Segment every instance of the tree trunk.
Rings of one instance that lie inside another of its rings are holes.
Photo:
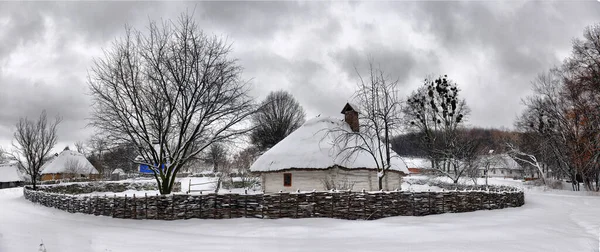
[[[378,175],[378,184],[379,190],[382,190],[383,188],[383,180],[384,176],[380,176],[380,178]]]

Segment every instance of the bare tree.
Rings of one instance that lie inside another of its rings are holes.
[[[234,155],[232,163],[234,168],[237,169],[236,176],[240,177],[241,181],[241,186],[244,188],[250,188],[258,183],[256,176],[251,173],[249,168],[259,155],[259,150],[255,147],[248,147]]]
[[[459,157],[470,157],[474,150],[472,146],[476,143],[460,138],[460,126],[465,122],[470,111],[464,100],[460,99],[459,94],[460,90],[456,84],[445,75],[436,79],[425,79],[424,85],[415,92],[409,96],[404,112],[405,116],[405,120],[408,128],[420,132],[422,136],[420,143],[421,147],[427,154],[432,164],[432,168],[451,178],[455,183],[464,173],[465,169],[461,168],[460,163],[465,163]],[[469,153],[460,153],[466,151]]]
[[[542,167],[535,156],[535,155],[525,153],[521,151],[511,143],[507,143],[507,145],[510,149],[508,153],[512,158],[519,161],[530,165],[535,168],[540,175],[540,177],[542,180],[544,185],[546,185],[546,175],[543,170]]]
[[[89,80],[93,101],[92,125],[107,133],[111,141],[131,143],[138,147],[139,153],[154,172],[161,194],[170,194],[177,172],[190,160],[212,144],[246,133],[248,130],[239,124],[252,114],[254,107],[248,93],[249,88],[246,82],[240,79],[242,70],[235,59],[229,57],[231,48],[224,40],[204,34],[190,15],[183,14],[177,21],[168,20],[160,24],[151,21],[146,33],[133,29],[127,29],[125,36],[115,41],[111,49],[107,50],[104,57],[95,61]]]
[[[579,183],[583,182],[588,190],[600,191],[600,28],[600,24],[587,27],[584,31],[583,39],[575,39],[571,56],[565,60],[562,65],[538,76],[533,83],[534,94],[523,100],[527,108],[519,118],[516,123],[522,131],[536,134],[545,150],[542,157],[538,153],[534,153],[538,159],[542,158],[546,161],[552,161],[555,169],[560,171],[572,181],[573,190],[579,190]]]
[[[401,117],[402,103],[399,94],[398,80],[392,79],[379,68],[375,67],[371,61],[369,65],[370,72],[368,79],[364,79],[356,69],[359,79],[355,99],[360,105],[359,112],[360,129],[353,129],[339,128],[331,130],[328,134],[335,134],[334,144],[339,148],[337,155],[346,160],[350,159],[360,152],[366,153],[374,159],[378,176],[378,186],[379,190],[383,189],[383,180],[387,171],[392,167],[392,158],[398,158],[391,149],[391,139],[393,135],[398,133],[401,127]]]
[[[226,163],[227,159],[227,151],[223,145],[218,143],[214,143],[209,147],[207,152],[204,155],[203,161],[204,159],[204,161],[213,165],[213,172],[216,173],[220,171],[221,171],[220,166],[224,165]]]
[[[270,93],[262,103],[259,110],[252,117],[254,127],[250,135],[251,142],[262,150],[269,149],[290,134],[304,123],[305,119],[305,113],[303,109],[290,93],[283,91],[278,91]]]
[[[34,190],[37,190],[37,182],[40,178],[40,170],[45,160],[49,155],[51,150],[57,142],[57,127],[62,119],[57,115],[53,122],[48,122],[45,109],[41,114],[37,121],[30,120],[26,117],[20,119],[16,126],[16,132],[14,133],[13,150],[11,154],[14,159],[19,162],[19,164],[30,178]]]
[[[0,164],[7,162],[9,159],[8,155],[0,146]]]
[[[76,151],[82,154],[86,155],[87,153],[87,151],[85,145],[82,141],[78,141],[74,143],[75,147],[76,147]]]
[[[444,176],[450,178],[455,184],[458,183],[461,178],[465,176],[472,178],[475,183],[478,175],[478,169],[480,166],[480,139],[472,138],[465,132],[462,132],[453,139],[452,145],[445,147],[447,148],[437,150],[437,154],[442,157],[438,166],[434,166],[433,169]]]

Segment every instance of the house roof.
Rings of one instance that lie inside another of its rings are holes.
[[[98,174],[98,172],[93,166],[87,159],[84,155],[75,151],[67,150],[63,150],[60,154],[53,159],[47,162],[42,166],[41,170],[41,174],[73,173],[80,174]]]
[[[119,168],[115,169],[111,174],[115,174],[124,175],[126,174],[123,169]]]
[[[425,158],[411,157],[402,157],[408,168],[430,169],[431,167],[431,162],[430,160]]]
[[[277,171],[291,169],[326,169],[337,166],[348,169],[375,169],[377,166],[372,156],[365,151],[356,152],[347,159],[345,153],[339,154],[341,152],[339,146],[335,144],[335,139],[344,131],[350,132],[351,130],[348,124],[341,120],[336,118],[326,117],[317,117],[306,122],[299,128],[259,157],[249,169],[254,172],[262,172]],[[396,155],[392,159],[391,170],[399,171],[408,174],[408,170],[404,162]]]
[[[342,110],[341,112],[343,115],[346,111],[351,110],[355,111],[359,113],[360,113],[359,108],[357,105],[349,102],[348,101]]]
[[[17,164],[0,164],[0,182],[11,182],[22,181],[24,180],[22,174],[19,169]]]
[[[485,159],[486,158],[490,160],[490,164],[489,168],[492,169],[506,169],[517,170],[521,170],[522,168],[510,155],[506,154],[498,154],[494,155],[490,155],[482,156],[481,158]],[[485,169],[484,165],[479,169]]]

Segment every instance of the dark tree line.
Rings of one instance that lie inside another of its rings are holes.
[[[507,151],[506,141],[509,140],[513,141],[521,138],[530,137],[522,133],[506,130],[487,128],[480,128],[476,127],[472,128],[463,128],[456,130],[466,137],[478,140],[480,148],[476,149],[480,153],[484,153],[490,149],[497,153],[503,153]],[[420,142],[424,138],[424,134],[420,132],[409,132],[409,133],[398,135],[392,141],[392,149],[400,155],[402,156],[427,157],[427,151],[423,149]],[[522,141],[522,145],[528,144],[528,141]],[[438,146],[434,148],[440,148],[443,146]]]

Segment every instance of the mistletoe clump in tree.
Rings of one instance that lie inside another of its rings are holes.
[[[432,162],[432,168],[451,178],[456,183],[461,176],[466,174],[473,169],[476,158],[475,152],[477,143],[473,140],[469,140],[463,131],[460,131],[460,126],[465,122],[470,111],[465,101],[459,97],[460,90],[455,83],[445,75],[435,79],[425,79],[424,85],[408,97],[404,112],[408,128],[413,129],[421,135],[420,146]]]

